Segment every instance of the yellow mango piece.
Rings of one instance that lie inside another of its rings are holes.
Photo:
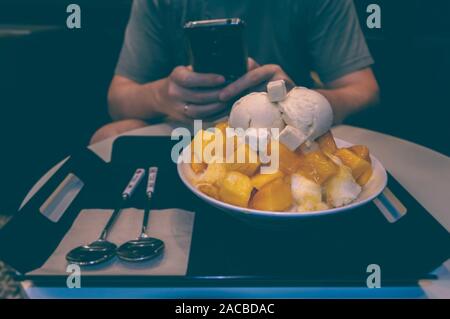
[[[372,168],[370,168],[361,175],[356,181],[360,186],[363,186],[367,184],[371,177],[373,172]]]
[[[228,122],[221,122],[215,125],[215,132],[214,134],[217,141],[218,139],[217,135],[221,133],[221,140],[220,138],[222,149],[222,154],[223,158],[227,158],[227,156],[231,156],[238,146],[239,145],[237,136],[231,135],[229,136],[226,131],[229,127]],[[227,152],[227,148],[229,145],[230,149],[228,153]],[[219,145],[216,146],[219,147]]]
[[[242,207],[248,207],[248,203],[253,189],[250,179],[248,176],[238,172],[233,171],[227,173],[219,188],[219,197],[221,201],[234,205]]]
[[[355,145],[348,148],[351,151],[361,158],[371,163],[370,153],[368,147],[364,145]]]
[[[280,171],[270,174],[258,174],[251,178],[251,182],[253,187],[259,190],[267,184],[278,178],[283,177],[284,177],[284,173]]]
[[[222,182],[225,177],[227,171],[226,168],[225,164],[221,163],[210,163],[207,167],[205,172],[204,173],[200,178],[198,182],[198,184],[205,184],[203,183],[219,186]]]
[[[199,130],[195,136],[194,137],[191,143],[191,150],[194,154],[195,155],[194,159],[199,163],[209,163],[211,160],[211,158],[205,158],[205,150],[208,146],[209,144],[214,142],[215,138],[215,137],[214,133],[209,131],[203,130]]]
[[[217,186],[207,183],[201,183],[203,184],[198,184],[197,187],[200,191],[208,196],[213,198],[219,200],[219,189]]]
[[[291,207],[293,203],[293,199],[290,185],[285,182],[283,178],[279,178],[267,184],[258,191],[251,200],[250,207],[254,209],[265,211],[286,211]]]
[[[297,154],[289,149],[281,143],[273,140],[268,144],[268,155],[272,157],[272,152],[278,151],[279,169],[281,171],[286,175],[290,175],[296,172],[300,166],[301,162],[301,157]]]
[[[199,174],[203,172],[207,168],[207,164],[203,163],[195,163],[193,162],[190,164],[192,169],[195,172],[193,173]]]
[[[371,164],[348,149],[338,149],[335,154],[336,156],[340,158],[344,165],[348,167],[352,170],[352,174],[355,180],[357,180],[362,174],[370,169],[371,169]]]
[[[215,125],[215,128],[219,129],[222,133],[225,138],[226,135],[226,129],[229,127],[228,122],[220,122]]]
[[[195,158],[197,163],[206,163],[208,164],[215,160],[216,154],[216,146],[221,147],[220,143],[217,143],[220,145],[216,145],[216,132],[214,132],[203,130],[199,130],[192,140],[191,145],[191,151],[195,154]]]
[[[324,183],[329,179],[334,176],[338,173],[338,166],[331,160],[320,150],[303,155],[302,159],[301,166],[298,171],[298,173],[307,178],[315,182],[320,185]]]
[[[285,146],[281,143],[279,143],[279,169],[286,174],[292,174],[296,172],[301,164],[301,157],[300,157],[295,153],[290,150]]]
[[[208,164],[216,160],[217,158],[224,159],[226,155],[226,151],[227,143],[226,134],[219,128],[214,128],[214,131],[208,130],[200,130],[194,137],[191,143],[191,150],[194,155],[193,158],[195,159],[194,163],[204,163]]]
[[[319,145],[320,150],[325,153],[330,154],[334,154],[337,150],[337,146],[334,138],[331,131],[328,131],[328,132],[318,138],[316,141]]]
[[[260,167],[261,163],[256,152],[255,152],[246,144],[240,144],[235,151],[227,160],[226,166],[228,171],[234,171],[239,172],[248,176],[253,176]]]
[[[195,174],[199,174],[203,172],[204,172],[208,165],[206,163],[196,160],[196,156],[193,151],[191,155],[191,161],[190,165]]]
[[[216,139],[217,141],[218,137],[217,135],[220,134],[222,146],[222,157],[225,158],[226,158],[227,154],[226,152],[227,142],[227,137],[226,130],[229,126],[227,122],[221,122],[215,125],[216,131],[215,130]]]
[[[239,142],[239,140],[237,136],[227,136],[226,139],[223,140],[223,152],[224,158],[229,158],[235,153],[239,146],[243,144],[242,142]]]

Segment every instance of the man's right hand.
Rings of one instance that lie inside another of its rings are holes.
[[[201,74],[192,71],[192,67],[178,66],[172,72],[169,77],[161,80],[161,86],[157,98],[159,107],[158,112],[162,113],[173,119],[181,121],[189,121],[193,119],[201,119],[206,118],[218,113],[227,107],[227,103],[220,101],[219,97],[221,90],[220,86],[226,82],[223,76],[214,74]]]
[[[220,96],[225,80],[223,76],[215,74],[203,74],[194,72],[190,66],[177,66],[168,77],[152,82],[141,84],[120,75],[115,75],[111,84],[108,95],[109,111],[113,119],[117,120],[126,119],[140,119],[144,120],[163,115],[179,121],[190,122],[194,119],[202,119],[210,117],[229,107],[230,101],[221,100]],[[249,58],[248,63],[248,70],[251,71],[259,66],[253,59]]]

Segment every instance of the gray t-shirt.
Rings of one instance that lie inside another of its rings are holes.
[[[352,72],[370,66],[373,61],[363,36],[352,0],[134,0],[130,18],[126,31],[124,42],[115,73],[140,83],[150,82],[168,76],[175,66],[189,64],[184,36],[183,26],[187,21],[221,18],[242,18],[246,23],[246,37],[248,45],[249,56],[253,58],[260,64],[278,64],[299,86],[310,86],[312,82],[310,76],[312,70],[316,71],[323,82],[330,82]]]

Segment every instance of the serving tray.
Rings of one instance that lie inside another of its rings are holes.
[[[266,230],[258,228],[231,217],[200,200],[183,185],[177,174],[176,166],[171,160],[171,149],[176,142],[167,137],[133,137],[120,137],[114,144],[111,163],[103,163],[92,154],[81,156],[62,170],[83,171],[87,186],[65,215],[63,225],[45,228],[52,239],[38,244],[47,246],[33,259],[15,258],[14,250],[5,255],[0,247],[0,256],[23,273],[23,278],[50,285],[65,285],[66,276],[26,276],[27,272],[43,264],[82,208],[115,208],[114,200],[133,171],[138,167],[158,166],[160,170],[154,205],[155,209],[178,208],[196,212],[187,276],[90,276],[83,278],[83,285],[102,286],[202,286],[206,285],[223,286],[365,286],[368,275],[367,266],[375,264],[380,267],[382,286],[416,285],[418,279],[429,278],[429,273],[450,257],[450,235],[392,176],[389,176],[388,187],[407,209],[407,213],[394,223],[389,222],[373,203],[342,214],[306,219],[291,229]],[[13,222],[0,232],[0,244],[6,240],[12,241],[20,235],[13,233],[27,223],[27,217]],[[129,206],[142,208],[145,200],[143,189],[138,189]],[[44,191],[40,191],[25,208],[31,211],[35,202],[41,202],[45,197]],[[35,227],[40,227],[41,220],[37,225],[34,217]],[[32,264],[33,268],[25,267]]]

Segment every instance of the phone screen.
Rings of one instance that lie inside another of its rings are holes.
[[[187,22],[184,28],[188,39],[191,63],[195,72],[204,73],[213,73],[223,75],[228,83],[237,79],[247,72],[247,58],[248,56],[246,43],[244,37],[244,33],[245,23],[239,19],[219,19],[217,20],[208,20]]]

